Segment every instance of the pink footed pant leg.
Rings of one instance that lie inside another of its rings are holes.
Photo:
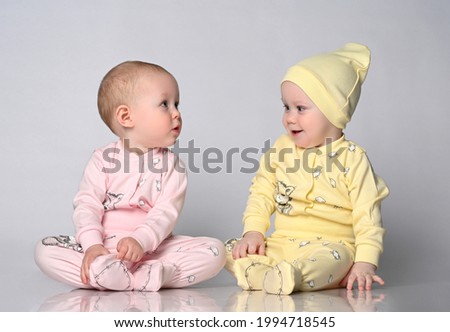
[[[163,241],[156,251],[143,258],[150,263],[159,260],[160,264],[158,268],[163,271],[158,275],[162,278],[160,288],[181,288],[197,284],[206,280],[210,279],[219,273],[225,264],[225,251],[224,244],[217,239],[206,237],[173,236]]]

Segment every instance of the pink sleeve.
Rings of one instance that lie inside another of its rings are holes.
[[[95,244],[103,244],[103,231],[102,220],[104,212],[103,202],[105,198],[107,178],[105,172],[101,171],[104,168],[101,157],[101,153],[98,149],[93,154],[86,167],[76,195],[73,201],[74,210],[73,215],[73,220],[76,231],[76,241],[80,243],[84,250]]]
[[[138,226],[131,236],[137,240],[142,244],[144,251],[154,251],[161,243],[165,239],[172,233],[184,204],[185,196],[187,185],[187,178],[184,164],[175,156],[169,152],[168,169],[163,175],[161,181],[161,192],[155,204],[148,213],[146,218],[146,222]]]

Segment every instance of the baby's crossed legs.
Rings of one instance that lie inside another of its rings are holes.
[[[311,291],[339,287],[339,283],[345,276],[353,263],[353,251],[345,244],[322,241],[306,241],[290,240],[286,247],[280,248],[278,238],[271,247],[270,237],[267,243],[266,256],[252,255],[234,261],[229,251],[227,258],[227,268],[235,275],[238,285],[247,290],[262,290],[272,294],[289,294],[296,291]]]
[[[94,288],[102,290],[125,290],[156,291],[162,288],[179,288],[193,285],[213,277],[221,270],[225,262],[225,254],[223,244],[217,239],[206,237],[172,236],[161,243],[157,250],[151,253],[147,253],[140,262],[133,263],[117,260],[115,251],[110,248],[111,254],[97,257],[92,263],[90,269],[90,285],[82,284],[80,277],[80,270],[84,255],[81,249],[76,251],[71,247],[51,243],[39,242],[36,248],[35,257],[36,262],[43,272],[54,279],[78,288]]]

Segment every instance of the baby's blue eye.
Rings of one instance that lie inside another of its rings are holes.
[[[163,101],[161,104],[161,106],[165,107],[166,109],[168,106],[168,105],[167,101]]]
[[[304,111],[305,109],[305,107],[301,106],[297,106],[297,110],[300,112]]]
[[[283,105],[283,110],[284,112],[288,112],[289,111],[289,107],[287,105]]]

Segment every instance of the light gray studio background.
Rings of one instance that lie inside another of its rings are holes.
[[[164,1],[160,0],[40,1],[0,0],[0,130],[1,134],[0,191],[0,233],[1,295],[3,310],[15,310],[20,302],[29,301],[29,308],[36,308],[44,297],[43,289],[60,286],[42,275],[34,264],[33,249],[36,242],[46,235],[73,234],[72,203],[84,167],[94,148],[116,140],[99,118],[96,107],[96,93],[101,78],[111,67],[125,60],[140,60],[158,63],[173,73],[179,83],[184,126],[179,142],[180,147],[187,147],[190,140],[200,150],[189,162],[199,168],[199,173],[190,170],[187,199],[176,233],[180,234],[213,236],[224,240],[241,234],[241,219],[253,173],[244,173],[240,169],[253,167],[235,152],[226,160],[227,153],[253,147],[260,152],[247,155],[258,161],[265,140],[274,141],[283,131],[279,83],[286,69],[304,57],[338,48],[349,41],[367,44],[372,52],[372,62],[356,113],[345,131],[347,137],[365,147],[376,171],[390,185],[391,193],[383,205],[384,226],[387,230],[385,250],[379,272],[390,286],[437,282],[450,279],[449,219],[450,193],[449,158],[450,126],[449,104],[450,88],[450,2],[406,0],[402,1],[352,1],[182,0]],[[221,171],[210,175],[204,167],[207,148],[217,148],[223,153],[224,161],[208,165]],[[235,281],[223,270],[210,284],[232,285]],[[181,155],[187,164],[190,156]]]

